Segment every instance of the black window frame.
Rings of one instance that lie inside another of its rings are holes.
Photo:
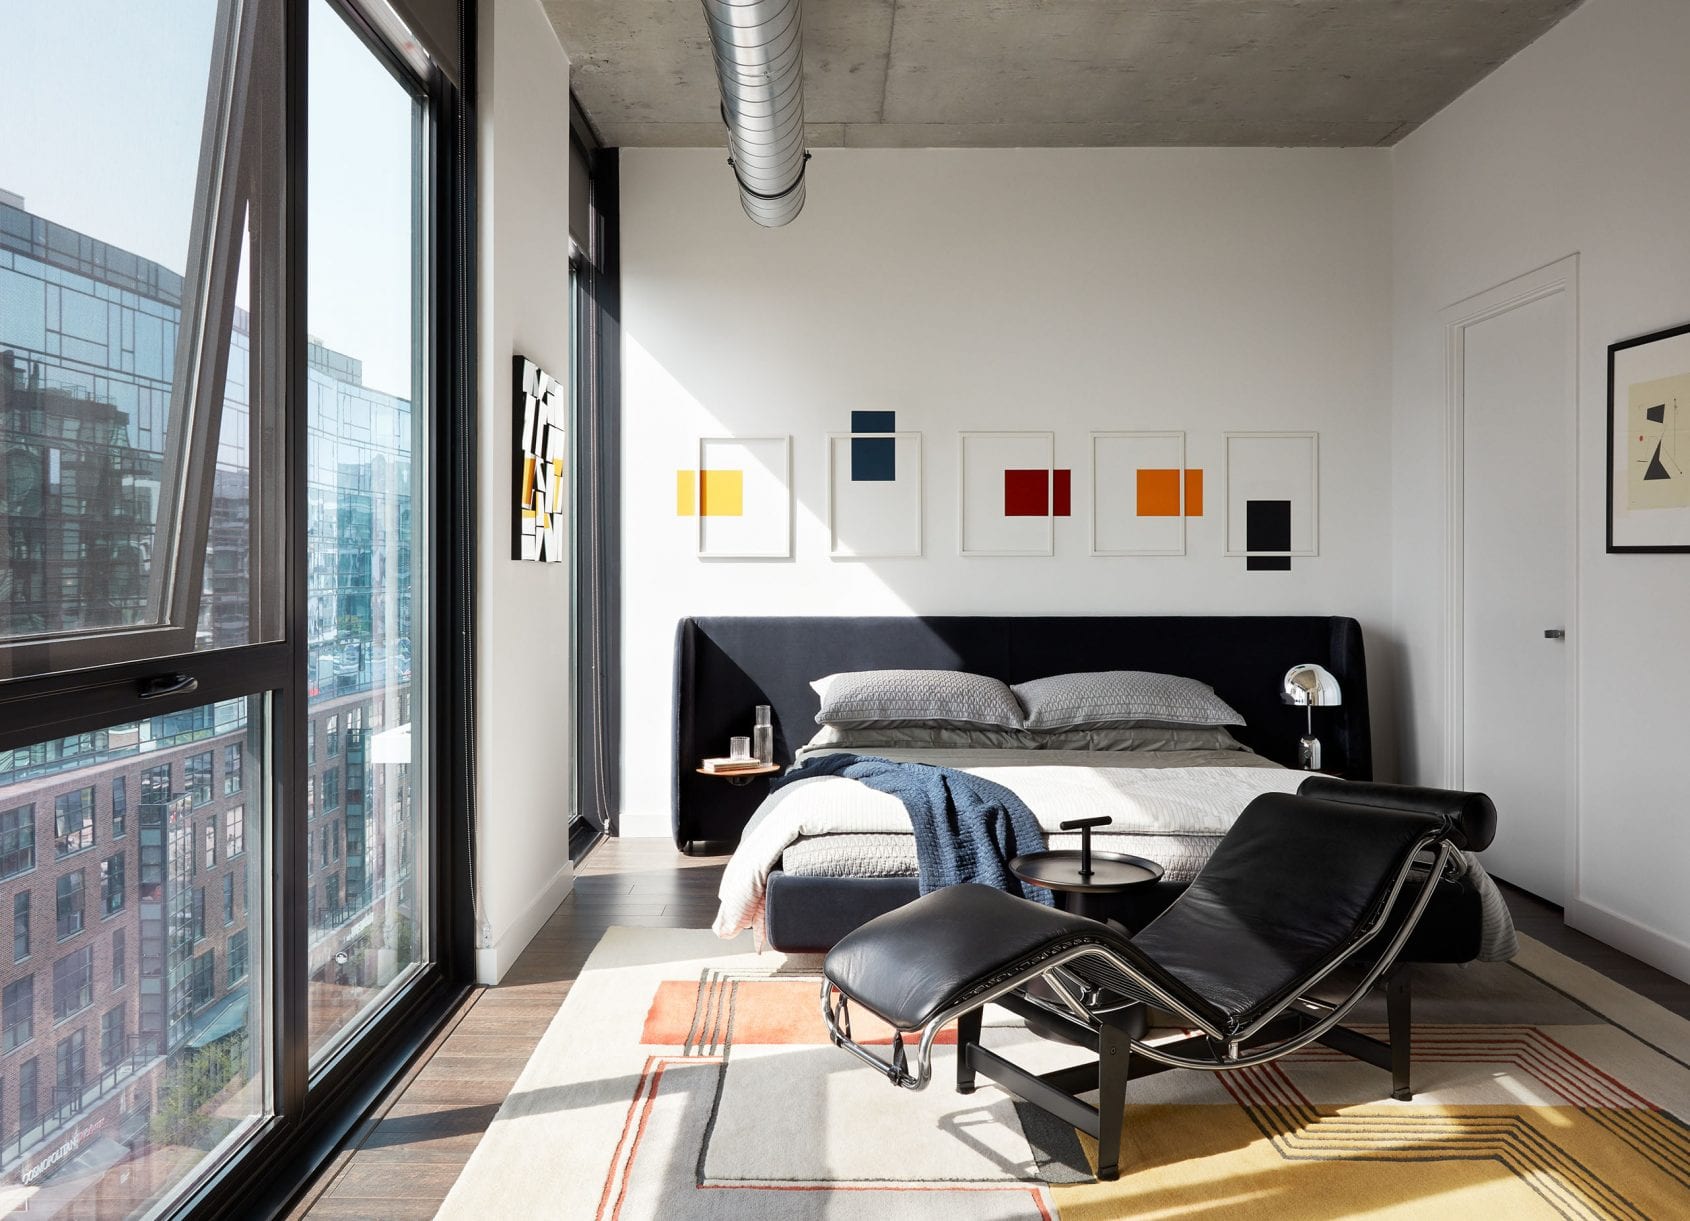
[[[94,848],[97,844],[97,818],[96,785],[86,784],[56,795],[54,799],[54,860],[60,860]],[[69,798],[78,798],[74,805],[66,804]],[[73,825],[69,821],[73,815],[77,819]]]
[[[122,912],[126,904],[126,854],[121,851],[109,856],[100,862],[100,898],[102,918],[108,918]]]
[[[101,1027],[101,1046],[100,1053],[102,1070],[111,1070],[126,1054],[127,1025],[126,1008],[120,1003],[110,1007],[102,1014]]]
[[[360,9],[361,0],[327,0],[399,79],[429,104],[423,147],[429,209],[423,231],[427,366],[419,392],[430,412],[423,455],[430,477],[414,504],[432,515],[427,547],[414,558],[434,575],[429,594],[430,656],[415,689],[434,709],[420,767],[410,772],[427,809],[429,943],[433,956],[363,1020],[358,1031],[313,1066],[309,1055],[307,903],[311,892],[303,802],[308,714],[306,615],[305,376],[307,3],[280,0],[281,37],[264,43],[280,82],[282,166],[281,188],[253,201],[251,277],[254,301],[271,304],[263,324],[283,358],[254,371],[253,429],[282,440],[252,473],[272,490],[265,508],[288,525],[282,554],[269,557],[270,571],[285,573],[279,631],[255,633],[252,644],[196,653],[189,630],[178,649],[150,649],[145,656],[95,658],[87,666],[0,680],[0,751],[30,748],[41,742],[253,695],[268,697],[266,773],[246,789],[275,813],[256,819],[245,837],[268,850],[266,910],[249,904],[247,929],[271,930],[249,946],[249,975],[272,996],[265,1049],[273,1111],[248,1130],[247,1139],[189,1179],[163,1215],[263,1215],[281,1211],[469,992],[475,965],[470,853],[474,782],[468,743],[450,727],[465,723],[474,698],[474,607],[462,594],[472,587],[476,560],[476,317],[475,2],[464,0],[459,17],[464,69],[456,81],[437,68],[420,71]],[[127,815],[170,792],[176,777],[156,774]],[[182,545],[191,562],[203,563],[204,539]],[[143,850],[136,884],[145,892],[149,860]],[[198,580],[178,581],[181,590],[197,598]]]
[[[38,865],[37,850],[36,802],[29,802],[0,811],[0,882],[32,871]],[[22,862],[14,860],[22,854],[27,854],[27,860]]]
[[[571,856],[578,861],[601,835],[617,835],[620,821],[621,685],[620,505],[621,501],[621,415],[620,150],[605,145],[572,94],[569,120],[572,153],[587,165],[587,233],[572,241],[573,383],[571,445],[571,544],[573,567],[570,595],[572,743]]]
[[[34,1036],[34,972],[9,982],[0,993],[0,1054],[7,1054],[31,1041]],[[16,1033],[22,1027],[22,1034]]]
[[[55,883],[55,933],[57,942],[63,942],[81,934],[86,929],[86,906],[87,900],[86,865],[59,875]]]
[[[19,1065],[19,1095],[20,1135],[39,1124],[41,1119],[39,1080],[39,1056],[32,1056]]]
[[[244,746],[240,743],[229,743],[224,749],[222,795],[231,797],[241,792],[244,781]]]
[[[188,756],[183,762],[183,789],[191,796],[193,807],[197,809],[211,803],[215,792],[215,751],[210,749]]]
[[[13,963],[22,962],[31,957],[32,928],[32,891],[26,888],[14,893],[13,908]]]
[[[53,1020],[55,1025],[79,1014],[93,1004],[93,945],[89,943],[58,957],[53,964]]]
[[[76,1027],[65,1034],[55,1043],[55,1097],[62,1106],[69,1095],[78,1094],[86,1088],[87,1076],[86,1049],[86,1031],[81,1027]]]

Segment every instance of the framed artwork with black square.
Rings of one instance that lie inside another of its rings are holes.
[[[1608,362],[1607,552],[1690,552],[1690,328],[1689,324],[1609,345]]]

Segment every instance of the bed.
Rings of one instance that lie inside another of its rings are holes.
[[[819,699],[809,683],[826,674],[867,669],[957,669],[1014,682],[1086,670],[1144,670],[1183,675],[1207,684],[1242,715],[1246,725],[1232,730],[1242,748],[1221,759],[1204,752],[1043,752],[954,752],[874,750],[875,754],[965,767],[1020,791],[1046,827],[1073,816],[1088,795],[1107,804],[1129,834],[1098,842],[1156,858],[1167,870],[1160,902],[1177,894],[1248,799],[1258,792],[1294,790],[1302,775],[1286,769],[1294,760],[1303,717],[1279,700],[1281,679],[1293,664],[1316,661],[1340,679],[1345,703],[1319,712],[1327,769],[1358,780],[1372,778],[1366,663],[1360,626],[1345,617],[696,617],[681,621],[676,637],[673,823],[676,842],[686,850],[731,841],[739,845],[724,877],[721,932],[737,923],[757,928],[775,949],[824,950],[852,928],[917,896],[912,841],[896,801],[844,780],[808,781],[765,799],[765,785],[737,786],[695,773],[696,760],[721,751],[730,735],[747,732],[757,703],[772,707],[778,764],[789,764],[815,733]],[[838,816],[786,811],[802,789],[826,783],[838,787],[826,803]],[[1149,817],[1158,804],[1174,811],[1173,819]]]

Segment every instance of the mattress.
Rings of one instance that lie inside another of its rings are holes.
[[[780,868],[795,877],[917,877],[917,859],[914,835],[897,833],[839,833],[799,837],[783,851]],[[1222,837],[1203,835],[1121,835],[1097,834],[1092,838],[1095,850],[1145,857],[1163,866],[1166,881],[1186,883],[1195,877]],[[1047,847],[1054,849],[1078,849],[1081,840],[1077,832],[1047,835]]]
[[[1245,805],[1263,792],[1293,792],[1306,776],[1244,750],[1084,752],[1080,751],[993,749],[880,749],[862,752],[898,761],[926,763],[970,772],[1009,788],[1031,809],[1046,834],[1062,844],[1061,821],[1106,814],[1112,821],[1110,840],[1132,839],[1125,851],[1158,860],[1173,878],[1189,879],[1207,858],[1213,841],[1226,833]],[[914,843],[907,811],[897,798],[842,777],[820,776],[799,780],[770,793],[746,825],[739,847],[724,872],[715,931],[728,938],[749,927],[761,934],[767,877],[776,867],[843,871],[812,876],[899,876],[882,870],[909,868]],[[869,836],[836,843],[819,842],[844,836]]]

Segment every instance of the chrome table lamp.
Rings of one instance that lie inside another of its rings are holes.
[[[1307,731],[1299,741],[1298,766],[1306,770],[1319,770],[1322,764],[1321,743],[1313,734],[1312,709],[1317,706],[1334,706],[1342,703],[1341,685],[1332,674],[1322,666],[1311,663],[1302,663],[1294,666],[1285,674],[1282,687],[1282,698],[1285,703],[1305,707],[1307,711]]]

